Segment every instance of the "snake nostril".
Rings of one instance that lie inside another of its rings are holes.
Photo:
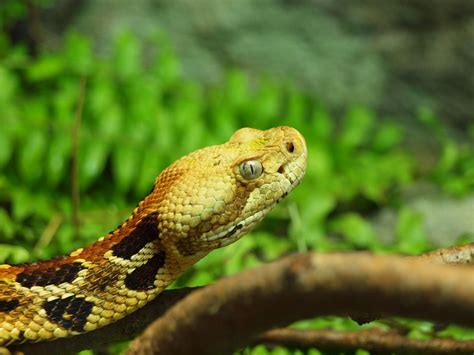
[[[284,166],[282,165],[278,168],[277,172],[278,170],[278,173],[283,174],[284,172]]]
[[[295,148],[294,145],[294,143],[292,142],[288,142],[286,143],[286,147],[288,151],[288,152],[293,153]]]

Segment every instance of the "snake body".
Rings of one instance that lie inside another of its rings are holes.
[[[0,265],[0,346],[48,340],[80,334],[102,327],[128,315],[152,300],[190,266],[214,249],[234,242],[256,225],[270,210],[298,184],[305,172],[307,152],[304,139],[298,131],[289,127],[277,127],[264,131],[244,127],[235,132],[227,143],[200,149],[185,156],[162,171],[155,181],[153,189],[137,206],[130,217],[116,229],[90,245],[74,251],[68,255],[41,262],[16,265]]]

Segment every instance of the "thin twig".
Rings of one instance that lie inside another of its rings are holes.
[[[41,22],[40,10],[35,2],[31,0],[26,0],[27,12],[27,36],[28,34],[27,42],[30,52],[33,56],[37,56],[39,44],[42,43],[43,34],[43,30]]]
[[[80,189],[78,171],[78,160],[79,138],[82,116],[82,111],[84,102],[86,85],[87,80],[86,77],[80,77],[79,95],[76,109],[72,134],[72,163],[71,167],[72,195],[72,221],[74,229],[75,238],[79,238],[80,228],[79,212],[80,208]]]
[[[279,346],[294,347],[299,349],[316,348],[321,351],[354,351],[360,348],[376,353],[417,354],[457,354],[461,355],[466,354],[472,355],[474,352],[474,340],[468,341],[459,341],[447,338],[438,338],[427,340],[412,339],[393,331],[384,331],[380,329],[368,329],[356,331],[346,332],[332,330],[298,329],[282,328],[284,329],[276,329],[265,332],[256,339],[255,344],[260,343],[271,346]]]
[[[42,249],[46,247],[50,243],[57,231],[61,224],[63,218],[61,214],[57,213],[53,215],[53,216],[41,235],[38,241],[33,249],[33,254],[36,255]]]

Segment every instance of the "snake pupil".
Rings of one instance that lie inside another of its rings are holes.
[[[255,160],[250,160],[242,163],[239,167],[239,169],[241,174],[245,179],[252,180],[257,178],[262,174],[263,170],[262,164],[259,161]]]

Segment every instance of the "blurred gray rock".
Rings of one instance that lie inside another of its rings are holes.
[[[460,236],[467,234],[474,235],[474,194],[468,195],[462,198],[455,198],[447,195],[431,185],[415,185],[408,190],[404,192],[404,208],[408,208],[418,213],[422,216],[424,229],[431,242],[437,245],[454,245]],[[394,240],[397,221],[397,212],[391,208],[384,208],[372,220],[375,231],[378,237],[381,241],[388,242]]]

